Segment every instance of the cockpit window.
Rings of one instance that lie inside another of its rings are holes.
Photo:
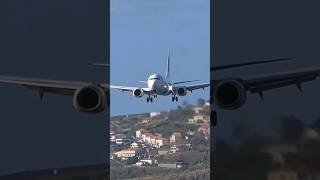
[[[150,78],[150,80],[161,80],[158,78]]]

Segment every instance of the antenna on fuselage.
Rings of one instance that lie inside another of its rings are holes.
[[[166,78],[169,79],[170,77],[170,49],[168,49],[167,63],[167,65]]]

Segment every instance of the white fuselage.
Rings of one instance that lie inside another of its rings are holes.
[[[172,83],[166,78],[163,77],[163,76],[156,74],[152,74],[154,75],[149,76],[147,83],[148,83],[148,88],[149,88],[155,92],[155,94],[159,95],[163,95],[166,96],[172,94],[174,94],[174,90],[173,92],[174,87]]]

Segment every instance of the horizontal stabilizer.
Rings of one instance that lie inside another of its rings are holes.
[[[266,60],[262,61],[258,61],[248,62],[236,64],[225,65],[213,67],[210,68],[210,71],[215,71],[234,68],[245,66],[247,66],[261,64],[277,62],[286,61],[292,60],[292,58],[277,58],[279,59]]]

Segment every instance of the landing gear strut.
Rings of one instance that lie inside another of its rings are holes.
[[[177,101],[178,101],[178,97],[174,96],[172,98],[172,102]]]
[[[147,102],[153,102],[153,98],[152,97],[148,97],[147,100]]]
[[[147,96],[147,102],[153,102],[153,98],[151,96],[150,98],[150,93],[148,98]]]

